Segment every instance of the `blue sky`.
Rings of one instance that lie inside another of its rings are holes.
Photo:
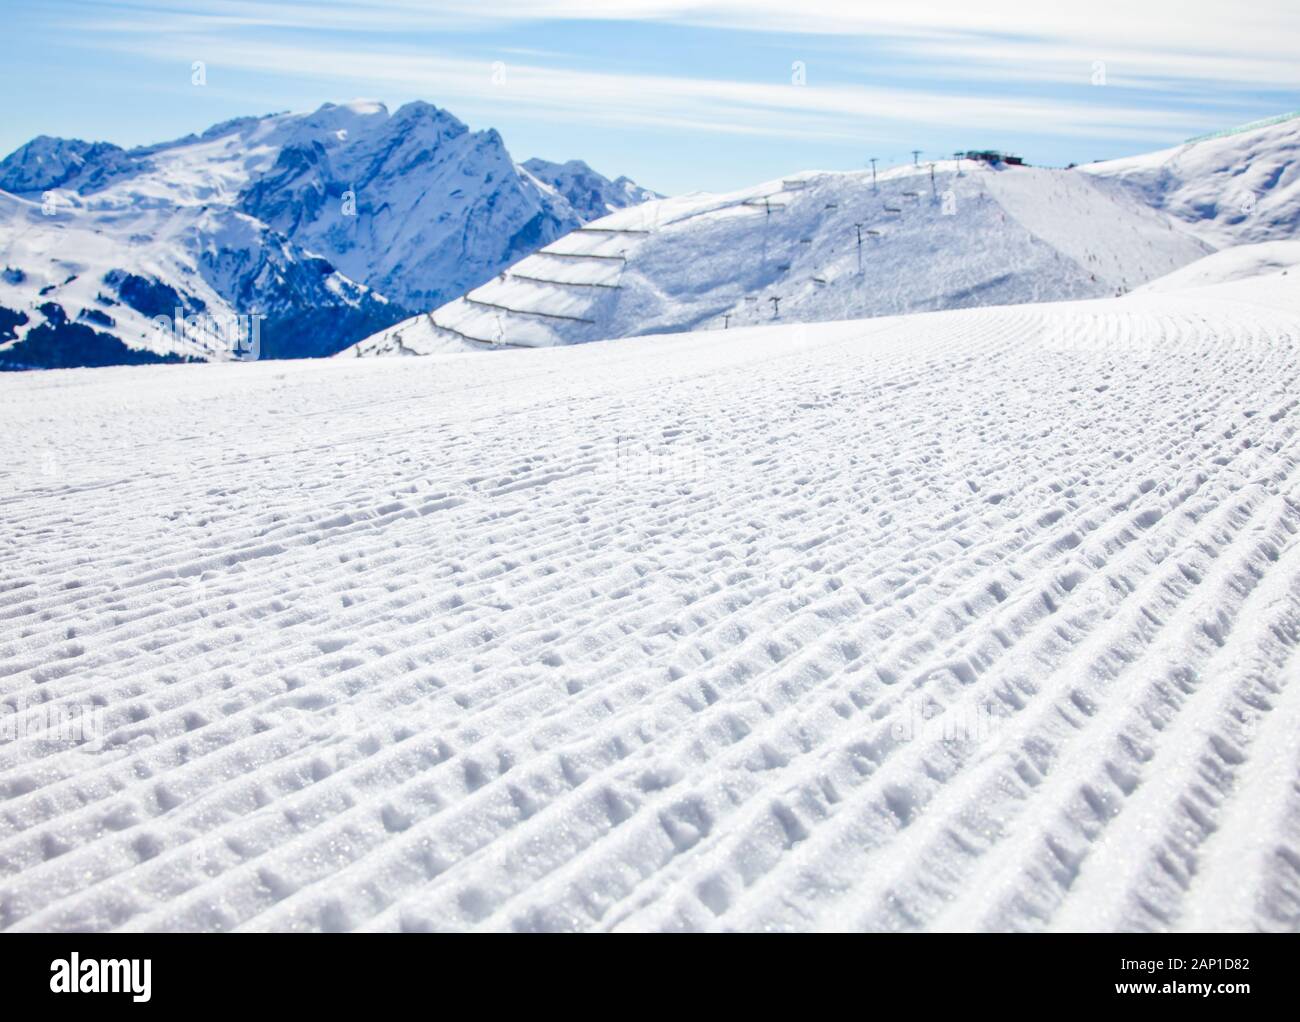
[[[0,0],[8,43],[0,78],[7,100],[0,147],[6,153],[40,133],[135,145],[181,136],[231,117],[361,98],[381,99],[392,108],[417,97],[447,108],[474,128],[497,127],[515,158],[583,159],[607,175],[625,174],[664,193],[741,187],[797,170],[861,167],[874,155],[887,165],[972,147],[1016,150],[1035,163],[1060,165],[1166,147],[1190,136],[1300,107],[1300,5],[1291,0],[1252,0],[1249,9],[1207,0],[1103,0],[1057,5],[1011,0],[917,0],[834,2],[827,0],[591,0],[340,0],[92,2]],[[204,62],[206,84],[192,84],[194,61]]]

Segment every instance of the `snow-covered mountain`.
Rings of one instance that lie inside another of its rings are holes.
[[[623,179],[612,183],[584,166],[567,163],[563,179],[583,202],[599,198],[600,209],[577,208],[555,187],[513,162],[497,131],[472,132],[450,113],[419,101],[391,113],[381,103],[326,104],[313,113],[240,118],[173,142],[127,150],[108,144],[38,137],[0,163],[0,367],[102,364],[171,358],[230,358],[229,346],[209,333],[160,332],[152,321],[177,309],[214,320],[261,315],[261,356],[327,355],[421,308],[436,306],[608,209],[640,200],[640,190]]]
[[[582,160],[573,160],[559,164],[535,158],[523,162],[522,167],[537,180],[562,195],[585,221],[599,219],[620,209],[663,197],[659,194],[644,188],[623,175],[612,182],[593,170]]]
[[[344,353],[363,355],[549,345],[680,330],[730,328],[767,322],[810,322],[974,306],[1095,297],[1126,293],[1230,245],[1293,240],[1300,236],[1300,118],[1259,123],[1163,152],[1064,170],[957,161],[891,170],[874,183],[869,173],[804,173],[727,195],[694,195],[651,202],[584,225],[449,304],[388,328]]]
[[[1097,177],[1119,182],[1152,206],[1166,211],[1218,248],[1234,245],[1300,238],[1300,113],[1257,125],[1251,125],[1155,153],[1088,165],[1079,169]]]
[[[726,195],[694,195],[650,202],[595,221],[546,246],[489,282],[430,314],[411,318],[359,344],[352,353],[420,353],[497,345],[544,346],[669,331],[731,328],[770,322],[812,322],[965,307],[1116,295],[1198,259],[1213,248],[1117,183],[1073,171],[991,165],[966,160],[890,170],[874,186],[869,172],[805,173]]]
[[[48,189],[62,187],[77,178],[80,187],[88,190],[100,187],[117,174],[129,174],[138,169],[138,163],[120,147],[106,142],[91,143],[76,139],[64,139],[41,135],[21,147],[0,163],[0,189],[13,193],[43,192]]]
[[[0,286],[0,368],[13,369],[130,364],[143,362],[332,354],[339,343],[392,322],[402,311],[258,220],[227,206],[169,205],[119,212],[72,207],[46,216],[38,204],[0,192],[0,228],[5,240]],[[170,327],[159,327],[158,317],[170,320]]]
[[[307,118],[292,120],[274,130],[270,142],[278,147],[274,164],[241,191],[239,208],[331,260],[341,270],[408,308],[429,307],[490,278],[497,271],[591,218],[515,164],[496,130],[473,132],[448,112],[418,101],[389,114],[381,103],[326,107]],[[589,170],[591,176],[614,201],[613,184]],[[355,216],[344,203],[347,197],[355,203]]]

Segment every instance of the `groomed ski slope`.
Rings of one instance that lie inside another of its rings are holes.
[[[1,379],[0,422],[12,441],[3,474],[0,701],[102,707],[103,741],[69,748],[29,736],[0,746],[0,926],[14,930],[1300,929],[1300,292],[1293,274],[1188,291],[801,326],[700,332],[497,355],[66,371]]]

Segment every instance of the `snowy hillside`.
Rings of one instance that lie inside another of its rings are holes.
[[[155,336],[151,321],[155,307],[218,316],[263,314],[263,355],[326,355],[420,308],[438,305],[584,222],[562,193],[514,163],[496,131],[471,132],[455,117],[426,103],[410,103],[391,115],[381,103],[325,104],[313,113],[238,119],[177,141],[126,151],[112,145],[40,137],[0,162],[0,366],[95,364],[171,354],[187,357],[229,357],[202,341]],[[608,181],[584,166],[586,187],[608,207],[640,200],[634,185]],[[108,276],[138,278],[149,296],[141,306],[108,284]]]
[[[1196,290],[826,324],[719,330],[495,355],[488,375],[481,356],[119,368],[0,377],[0,427],[21,440],[1,465],[0,724],[18,739],[0,743],[0,926],[13,930],[698,930],[743,929],[1296,930],[1300,911],[1300,278],[1278,274]],[[1108,289],[1190,251],[1159,246],[1160,220],[1132,218],[1128,252],[1083,238],[1029,241],[1032,257],[1082,291],[1093,273]],[[639,251],[666,263],[674,236],[719,257],[737,229],[761,244],[767,214],[734,202],[687,216],[686,202],[658,205],[665,218]],[[1022,250],[1042,207],[1006,196],[1001,175],[970,175],[958,197],[974,226],[1007,223]],[[785,193],[787,223],[824,225],[834,180]],[[890,221],[866,195],[852,214],[882,225],[881,248],[929,214],[924,195]],[[950,259],[969,287],[1001,269],[997,233],[986,238],[991,267]],[[1040,177],[1043,200],[1084,202],[1055,176]],[[884,309],[920,261],[885,275]],[[639,241],[591,234],[577,240],[612,251]],[[93,723],[79,745],[55,721]]]
[[[1123,184],[1144,201],[1171,214],[1217,248],[1244,243],[1300,239],[1300,113],[1273,124],[1238,130],[1155,153],[1080,167],[1086,173]]]
[[[234,358],[333,354],[340,340],[389,324],[398,315],[384,298],[337,272],[326,260],[307,252],[249,216],[223,206],[146,207],[125,212],[64,206],[49,216],[35,203],[0,192],[0,227],[4,268],[0,276],[0,368],[16,369],[106,365],[176,359],[223,360]],[[251,319],[236,330],[226,326],[253,309],[263,318],[253,339]],[[189,324],[160,330],[155,317],[174,319],[179,307]]]
[[[967,160],[890,171],[873,187],[870,173],[808,173],[727,195],[695,195],[652,202],[613,214],[570,233],[447,305],[387,329],[343,354],[425,353],[502,345],[540,346],[680,330],[733,328],[772,322],[809,322],[1008,303],[1117,295],[1193,261],[1213,250],[1118,184],[1072,171],[992,166]]]
[[[1137,289],[1142,292],[1172,291],[1240,280],[1271,274],[1289,274],[1300,269],[1300,240],[1291,240],[1239,245],[1216,252]]]

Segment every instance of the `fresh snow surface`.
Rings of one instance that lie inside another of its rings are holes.
[[[804,173],[727,195],[696,194],[644,203],[592,222],[552,242],[450,304],[387,328],[341,354],[423,354],[499,346],[546,346],[625,336],[781,322],[814,322],[921,311],[1116,295],[1196,260],[1214,249],[1122,184],[1074,171],[947,162],[928,167],[903,167],[881,174],[874,188],[869,172]]]
[[[1300,289],[1280,274],[1198,290],[822,324],[711,331],[481,356],[71,370],[0,378],[0,423],[13,443],[3,466],[0,697],[7,709],[91,706],[103,711],[101,738],[79,746],[46,741],[37,728],[0,747],[0,926],[14,930],[1298,929],[1300,909]]]
[[[1274,273],[1288,274],[1300,267],[1300,240],[1244,244],[1219,251],[1143,286],[1141,291],[1169,291],[1221,283]]]

